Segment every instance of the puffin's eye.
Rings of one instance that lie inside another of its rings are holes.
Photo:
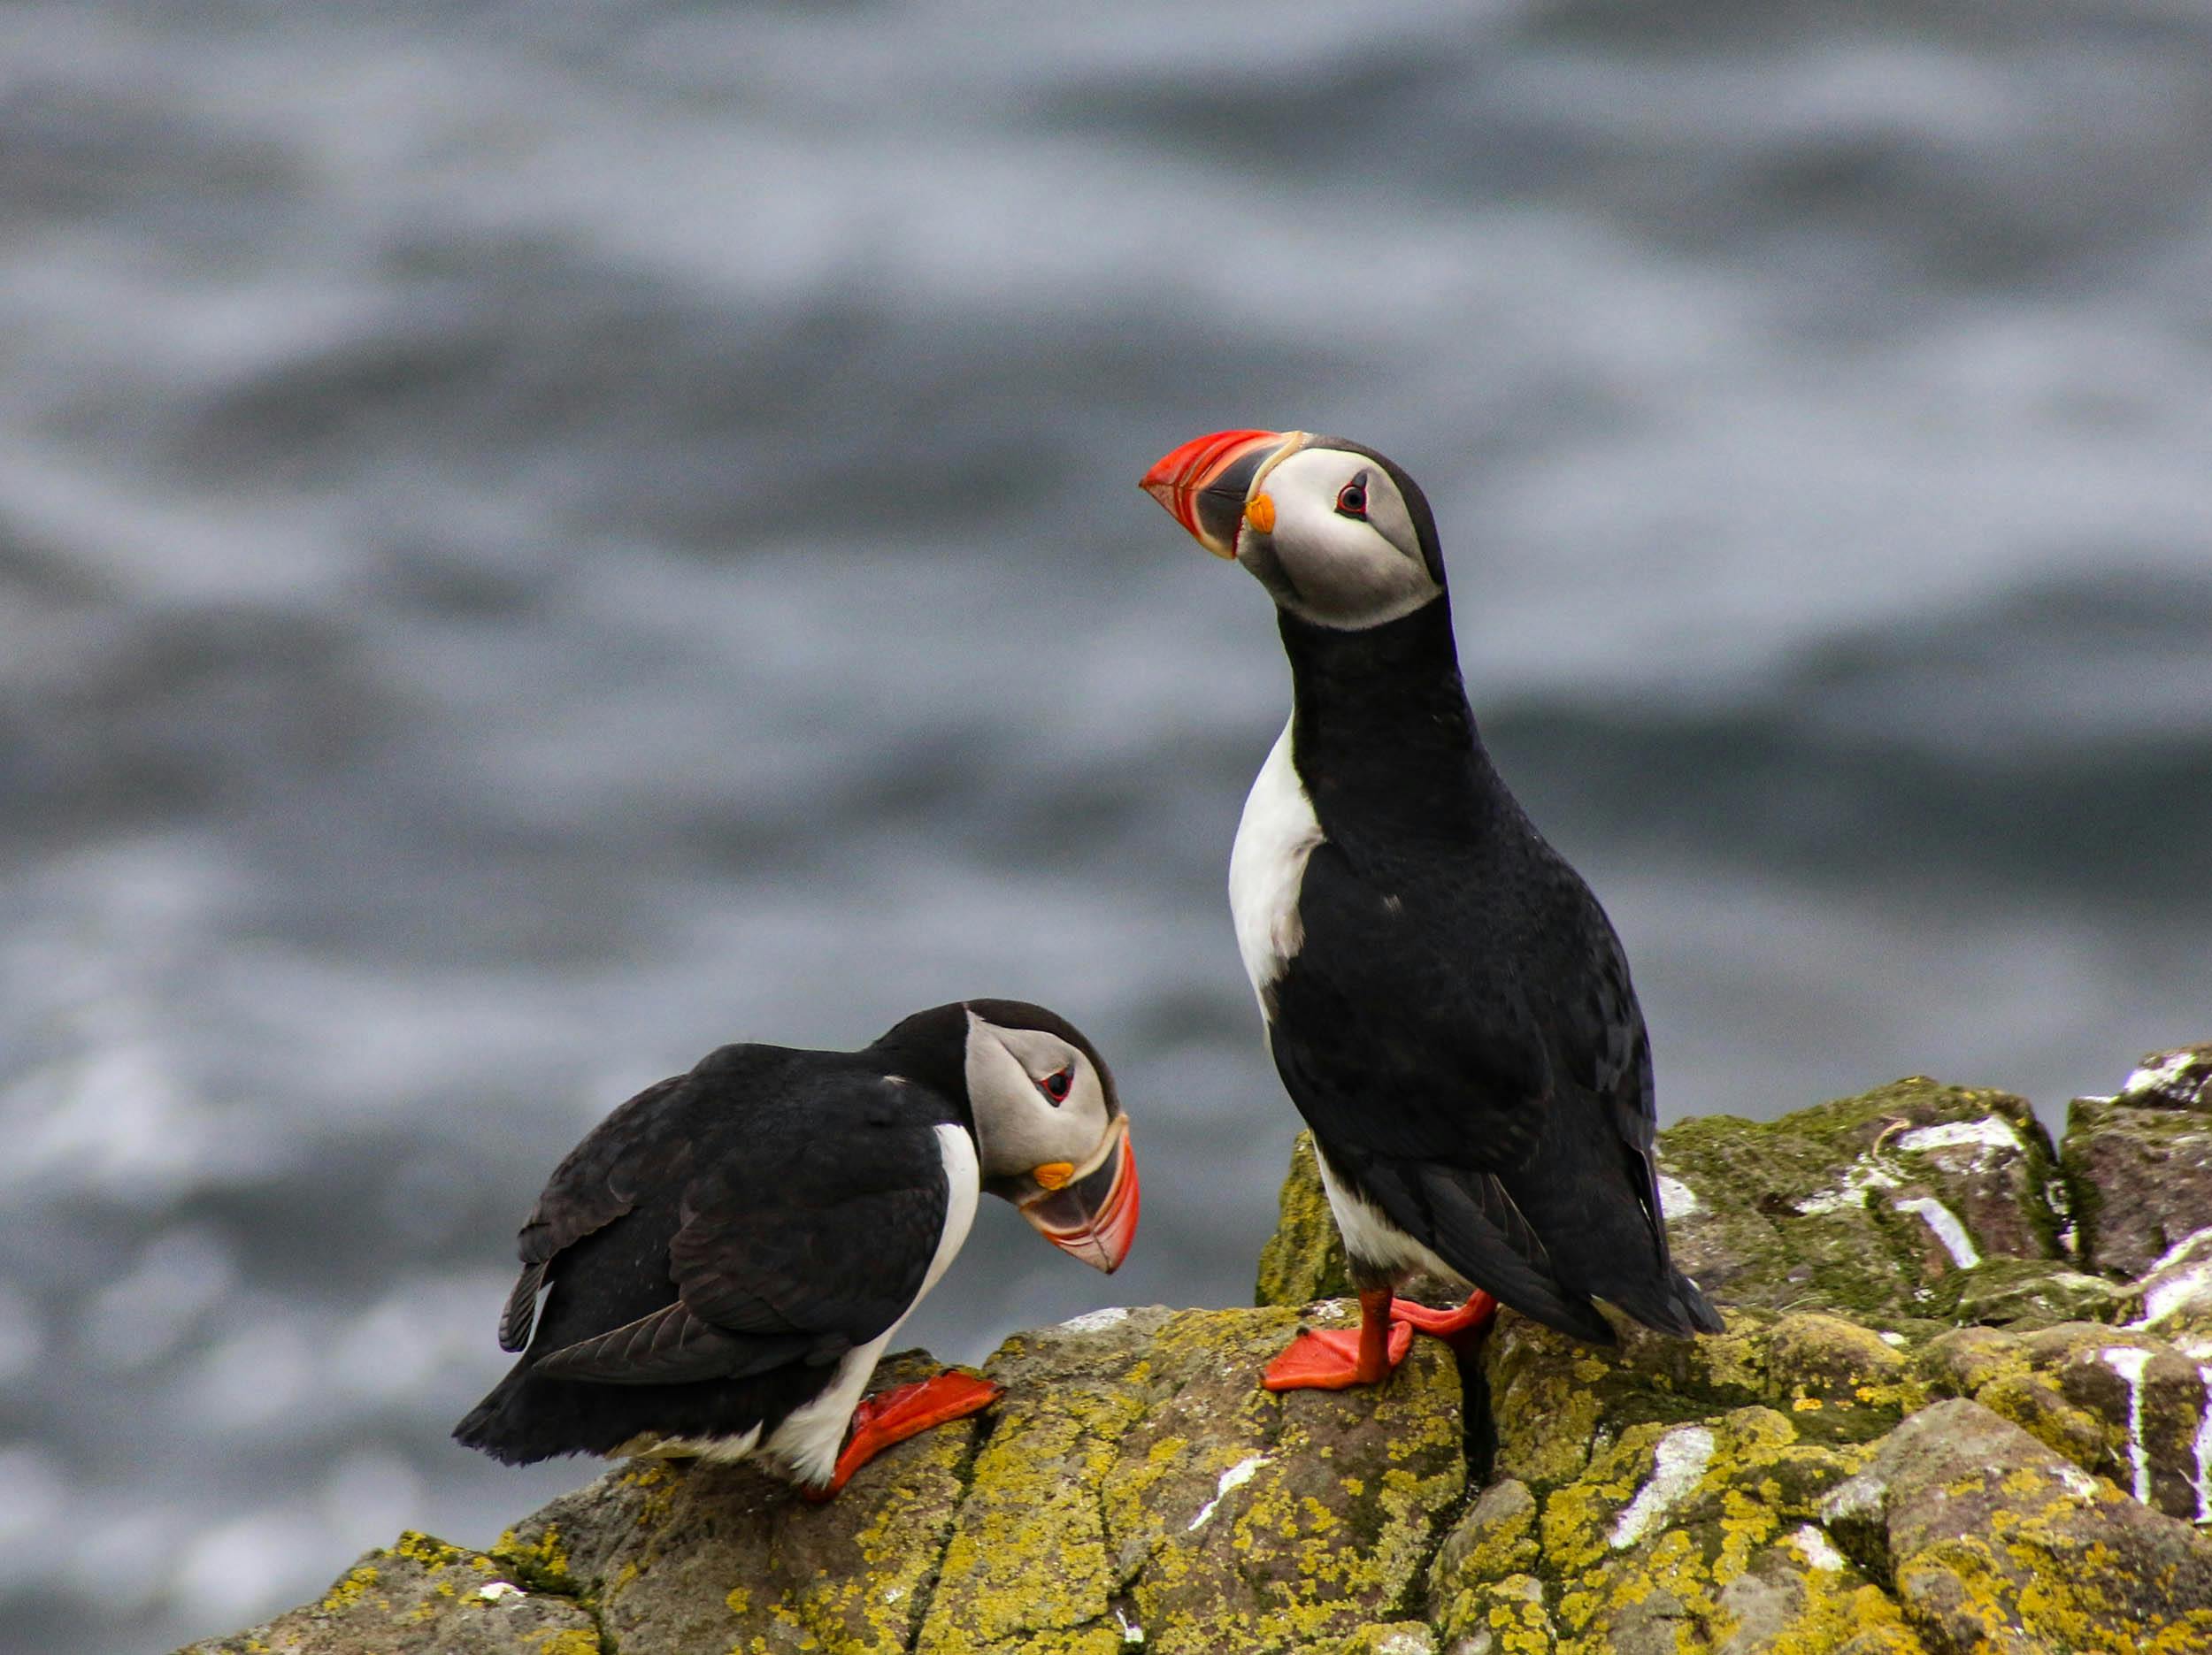
[[[1064,1068],[1037,1082],[1047,1100],[1056,1107],[1064,1102],[1070,1093],[1071,1084],[1071,1069]]]
[[[1358,520],[1365,520],[1367,510],[1365,476],[1363,472],[1342,487],[1336,500],[1335,510],[1339,514]]]

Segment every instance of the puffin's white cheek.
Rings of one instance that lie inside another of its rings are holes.
[[[1424,569],[1368,525],[1332,514],[1317,518],[1281,523],[1272,539],[1276,556],[1294,594],[1294,605],[1313,619],[1340,624],[1369,625],[1396,618],[1435,596],[1439,591]]]

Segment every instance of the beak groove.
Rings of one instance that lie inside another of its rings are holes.
[[[1061,1188],[1046,1191],[1018,1207],[1025,1219],[1054,1245],[1108,1275],[1118,1268],[1133,1245],[1141,1211],[1141,1188],[1125,1115],[1118,1118],[1100,1154]]]
[[[1233,560],[1247,497],[1268,460],[1304,441],[1304,433],[1253,430],[1227,430],[1193,439],[1164,456],[1141,479],[1141,487],[1157,500],[1202,547],[1217,556]]]

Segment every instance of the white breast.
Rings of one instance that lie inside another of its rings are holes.
[[[1248,976],[1264,1008],[1264,992],[1303,945],[1297,902],[1308,857],[1325,837],[1293,763],[1291,727],[1287,724],[1258,774],[1248,797],[1230,860],[1229,894],[1238,945]]]
[[[1348,1255],[1371,1268],[1379,1268],[1401,1277],[1419,1270],[1447,1280],[1461,1279],[1458,1273],[1420,1242],[1397,1227],[1380,1209],[1344,1182],[1317,1146],[1317,1161],[1326,1197]]]

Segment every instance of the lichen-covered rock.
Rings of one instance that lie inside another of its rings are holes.
[[[393,1547],[366,1553],[321,1599],[234,1636],[196,1644],[180,1655],[599,1655],[600,1639],[588,1612],[567,1597],[532,1589],[500,1561],[412,1532],[402,1535]]]
[[[2073,1194],[2078,1250],[2083,1261],[2108,1274],[2138,1277],[2193,1231],[2212,1223],[2212,1044],[2147,1055],[2115,1097],[2074,1100],[2062,1150],[2062,1167]]]
[[[559,1626],[588,1640],[540,1655],[591,1655],[603,1634],[624,1655],[752,1655],[1120,1651],[1138,1642],[1164,1655],[1335,1647],[1411,1649],[1401,1609],[1417,1597],[1435,1544],[1462,1504],[1467,1474],[1460,1373],[1446,1347],[1427,1340],[1379,1391],[1268,1393],[1258,1384],[1262,1367],[1294,1333],[1300,1318],[1287,1310],[1172,1312],[1158,1308],[1104,1312],[1007,1341],[985,1370],[1009,1391],[995,1410],[902,1443],[862,1469],[834,1501],[815,1507],[755,1469],[680,1460],[628,1462],[527,1519],[477,1563],[570,1617]],[[934,1367],[917,1352],[887,1363],[884,1383],[917,1377]],[[300,1645],[329,1655],[375,1644]],[[1343,1320],[1352,1308],[1331,1304],[1316,1314]]]
[[[2212,1541],[2088,1475],[2016,1427],[1975,1403],[1959,1399],[1938,1404],[1914,1415],[1885,1438],[1863,1471],[1828,1496],[1822,1509],[1830,1532],[1849,1557],[1873,1575],[1891,1580],[1909,1621],[1936,1650],[2002,1651],[2106,1651],[2178,1654],[2212,1647]]]
[[[1920,1649],[1880,1589],[1828,1545],[1817,1526],[1819,1502],[1864,1462],[1868,1440],[1888,1429],[1924,1395],[1905,1355],[1875,1333],[1825,1315],[1732,1311],[1726,1334],[1689,1343],[1625,1328],[1618,1352],[1596,1352],[1518,1317],[1503,1317],[1483,1357],[1496,1429],[1495,1477],[1446,1539],[1431,1575],[1431,1601],[1446,1639],[1491,1636],[1494,1649],[1571,1651],[1831,1650],[1863,1636],[1863,1651]]]
[[[1436,1655],[1438,1647],[1435,1631],[1424,1621],[1396,1621],[1362,1628],[1335,1646],[1333,1655]]]
[[[1928,1395],[1902,1352],[1878,1334],[1833,1317],[1808,1313],[1782,1317],[1758,1311],[1731,1311],[1726,1333],[1691,1341],[1671,1339],[1624,1323],[1619,1350],[1601,1352],[1506,1312],[1482,1356],[1495,1428],[1494,1474],[1543,1486],[1581,1476],[1603,1439],[1634,1425],[1709,1421],[1742,1407],[1761,1406],[1793,1421],[1794,1438],[1809,1444],[1860,1442],[1887,1429]]]
[[[2212,1368],[2139,1329],[2087,1324],[2064,1324],[2024,1334],[1993,1329],[1963,1329],[1940,1337],[1920,1352],[1917,1366],[1932,1391],[1977,1401],[2083,1469],[2108,1479],[2154,1508],[2188,1521],[2212,1521]]]
[[[1590,1348],[1507,1312],[1462,1369],[1443,1344],[1422,1338],[1395,1376],[1376,1390],[1267,1394],[1258,1375],[1303,1317],[1349,1322],[1342,1262],[1309,1146],[1297,1153],[1260,1278],[1260,1309],[1110,1310],[1008,1340],[986,1369],[1009,1391],[994,1410],[899,1444],[818,1508],[749,1468],[632,1461],[535,1514],[482,1556],[412,1536],[366,1559],[322,1601],[198,1655],[450,1650],[467,1655],[1896,1655],[2212,1650],[2212,1208],[2190,1212],[2177,1145],[2211,1129],[2212,1047],[2136,1076],[2122,1108],[2079,1115],[2067,1151],[2095,1264],[2061,1245],[2066,1184],[2019,1100],[1915,1080],[1767,1122],[1688,1122],[1664,1135],[1665,1195],[1682,1258],[1728,1308],[1722,1335],[1675,1341],[1617,1320],[1617,1348]],[[2161,1218],[2128,1229],[2125,1187],[2153,1147],[2167,1154]],[[886,1364],[885,1385],[934,1370],[913,1352]]]
[[[1443,1346],[1428,1340],[1379,1393],[1266,1392],[1257,1383],[1263,1366],[1294,1334],[1297,1318],[1283,1310],[1111,1313],[1008,1341],[986,1370],[1010,1390],[975,1467],[918,1648],[925,1651],[1038,1651],[1135,1637],[1158,1655],[1313,1646],[1383,1621],[1413,1588],[1465,1484],[1458,1371]]]
[[[522,1570],[538,1567],[549,1585],[564,1586],[593,1605],[611,1640],[628,1655],[669,1655],[700,1649],[762,1655],[831,1649],[859,1654],[909,1650],[955,1518],[980,1423],[968,1419],[895,1446],[860,1472],[833,1505],[813,1507],[757,1469],[682,1460],[633,1460],[525,1521],[494,1552]],[[883,1383],[896,1383],[935,1371],[935,1365],[909,1354],[885,1364]]]
[[[2139,1292],[2126,1283],[2116,1282],[2062,1263],[2030,1260],[1985,1259],[1963,1283],[1947,1319],[1964,1324],[2011,1324],[2036,1326],[2082,1321],[2118,1322],[2139,1301]]]

